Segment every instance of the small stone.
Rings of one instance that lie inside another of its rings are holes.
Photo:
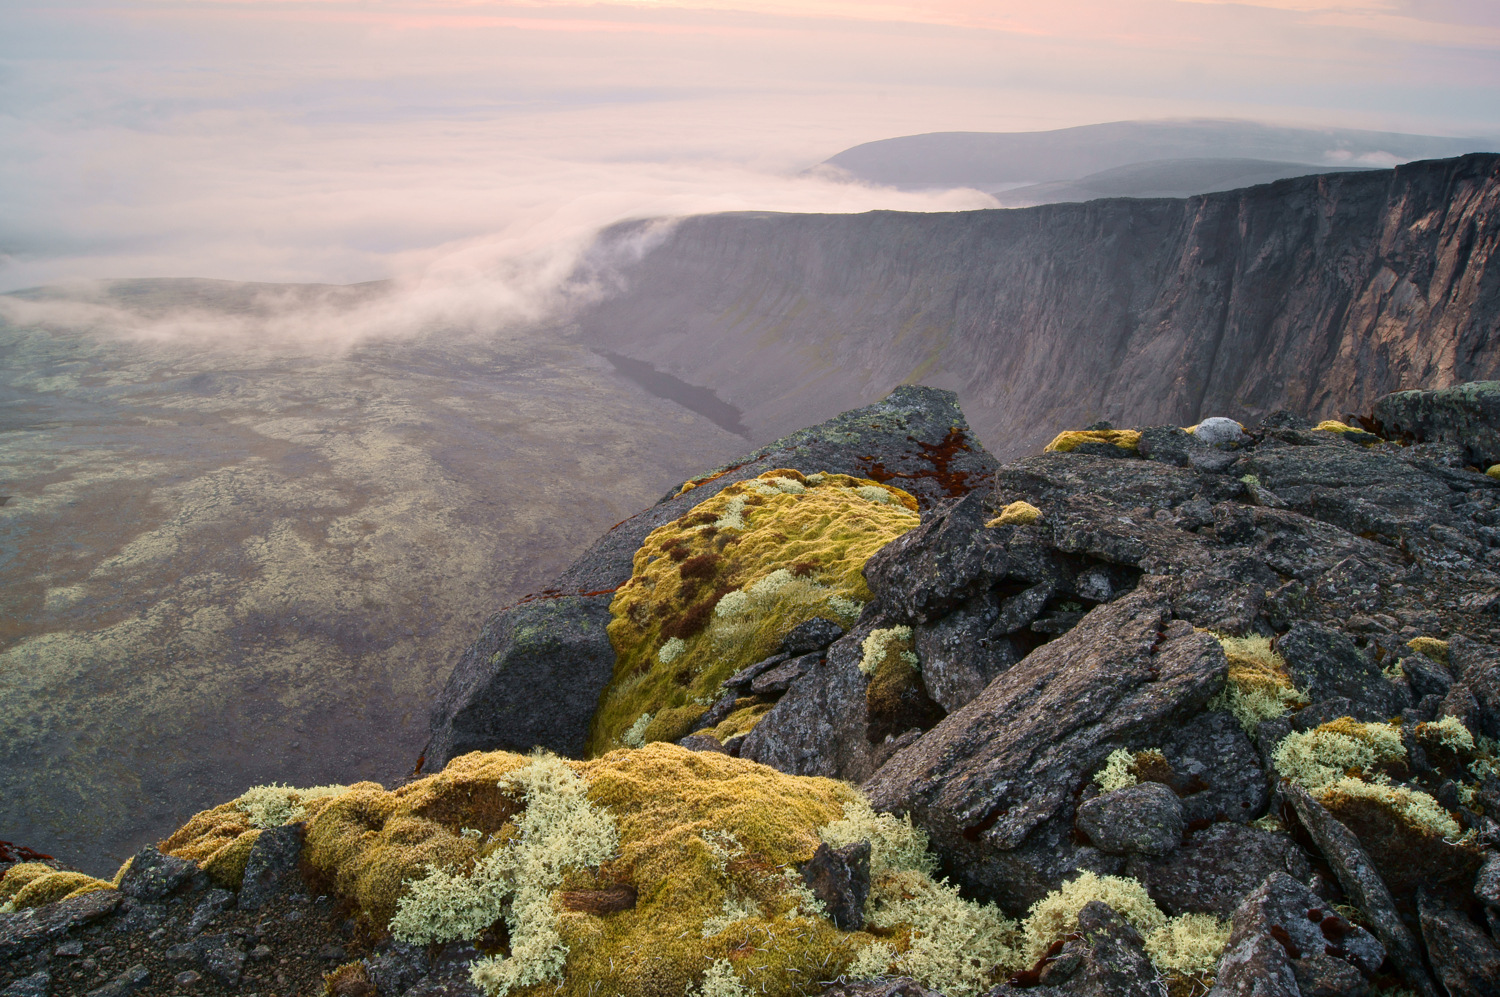
[[[723,744],[710,734],[691,734],[677,742],[680,746],[693,751],[704,751],[720,753],[726,753]]]
[[[189,936],[200,934],[219,913],[235,906],[235,895],[227,890],[215,888],[208,891],[195,910],[185,930]]]
[[[169,962],[189,962],[196,963],[200,958],[200,953],[198,947],[191,943],[183,943],[170,946],[163,952],[163,958]]]
[[[757,695],[767,695],[784,692],[798,679],[818,664],[819,656],[816,652],[791,659],[759,674],[750,683],[750,690]]]
[[[862,841],[835,850],[826,843],[821,844],[811,859],[802,866],[802,876],[809,889],[823,904],[835,926],[842,931],[858,931],[864,926],[864,906],[870,890],[870,863],[871,847],[869,841]]]
[[[331,945],[326,945],[319,949],[318,954],[319,958],[330,961],[336,961],[344,959],[345,955],[345,951],[342,946]]]
[[[256,946],[249,952],[248,957],[251,961],[260,962],[264,961],[270,958],[272,954],[272,949],[264,943]]]
[[[238,946],[238,939],[228,933],[215,936],[205,936],[202,940],[203,967],[224,986],[232,988],[238,985],[246,958],[245,954]]]
[[[844,628],[834,621],[819,616],[796,625],[783,639],[777,653],[795,656],[823,650],[844,635]]]
[[[83,946],[81,941],[77,939],[73,939],[60,944],[54,951],[54,955],[62,957],[75,957],[81,955]]]
[[[113,980],[101,987],[89,992],[88,997],[122,997],[135,991],[146,984],[150,977],[149,970],[142,964],[134,964]]]
[[[1487,906],[1500,908],[1500,853],[1489,852],[1476,877],[1473,894]]]
[[[192,986],[201,980],[201,974],[193,970],[189,970],[178,973],[174,977],[174,982],[180,986]]]
[[[1182,804],[1173,791],[1160,783],[1144,783],[1106,793],[1084,803],[1078,809],[1077,826],[1101,851],[1112,854],[1142,853],[1149,855],[1166,855],[1181,843],[1185,827]]]
[[[1237,444],[1245,442],[1249,439],[1242,427],[1237,421],[1224,417],[1212,417],[1202,421],[1193,429],[1192,434],[1198,441],[1211,446],[1226,444]]]

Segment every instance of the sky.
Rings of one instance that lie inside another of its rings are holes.
[[[560,273],[599,227],[622,218],[722,210],[957,210],[994,204],[980,192],[905,193],[801,172],[855,143],[919,132],[1037,130],[1136,118],[1214,117],[1450,135],[1500,135],[1500,3],[1495,0],[1260,0],[1241,4],[1199,0],[937,0],[862,4],[848,0],[608,0],[599,3],[388,0],[0,0],[0,291],[76,279],[159,275],[340,283],[391,277],[417,282],[487,282],[517,271]]]

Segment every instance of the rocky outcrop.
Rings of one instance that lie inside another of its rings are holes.
[[[1035,451],[1058,429],[1107,419],[1119,424],[1188,426],[1215,414],[1252,422],[1281,407],[1315,419],[1367,413],[1376,398],[1402,388],[1438,388],[1499,375],[1500,272],[1493,261],[1500,234],[1500,156],[1473,155],[1370,172],[1315,176],[1183,199],[1116,199],[998,211],[800,215],[744,213],[690,217],[671,224],[628,223],[606,233],[594,257],[626,289],[575,317],[583,341],[655,364],[694,384],[707,385],[742,410],[753,432],[775,435],[876,398],[893,384],[916,381],[956,390],[980,439],[1004,460]],[[643,256],[609,251],[615,241],[636,250],[648,225],[655,248]]]
[[[881,401],[785,437],[670,493],[654,506],[617,525],[589,549],[548,589],[530,600],[495,614],[455,667],[431,714],[431,735],[420,768],[432,772],[457,755],[474,750],[529,750],[536,745],[573,757],[582,757],[598,699],[613,675],[615,656],[605,632],[612,592],[631,576],[633,558],[647,535],[728,486],[776,469],[846,474],[892,484],[913,495],[924,509],[974,489],[987,490],[996,462],[972,437],[952,392],[902,386]]]
[[[1385,437],[1417,443],[1438,442],[1461,446],[1470,463],[1486,468],[1500,462],[1500,407],[1500,381],[1478,381],[1435,390],[1413,390],[1394,392],[1378,400],[1372,410],[1372,428]]]

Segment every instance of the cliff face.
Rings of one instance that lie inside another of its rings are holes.
[[[956,389],[980,439],[1003,459],[1036,449],[1063,425],[1192,423],[1214,414],[1249,420],[1283,406],[1313,418],[1367,411],[1374,399],[1390,391],[1496,377],[1500,366],[1500,264],[1491,263],[1500,237],[1500,155],[1486,154],[1409,164],[1390,171],[1317,176],[1183,199],[1115,199],[1021,209],[935,214],[876,212],[860,215],[723,214],[682,219],[655,249],[615,270],[624,290],[575,317],[583,341],[651,362],[693,383],[708,385],[744,411],[753,435],[765,439],[879,397],[899,382]],[[628,223],[604,234],[598,259],[613,260],[612,245],[638,244],[645,223]]]

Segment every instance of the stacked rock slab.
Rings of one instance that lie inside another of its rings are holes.
[[[684,489],[675,489],[654,506],[617,525],[593,545],[542,594],[494,615],[455,667],[431,714],[431,738],[422,756],[422,770],[435,771],[453,757],[474,750],[528,751],[538,746],[572,757],[581,757],[594,709],[613,673],[614,655],[604,631],[613,591],[631,576],[633,556],[651,531],[675,519],[729,485],[778,468],[845,474],[888,482],[912,494],[924,510],[977,488],[988,489],[996,462],[973,437],[953,392],[904,385],[876,404],[848,412],[755,450]]]

